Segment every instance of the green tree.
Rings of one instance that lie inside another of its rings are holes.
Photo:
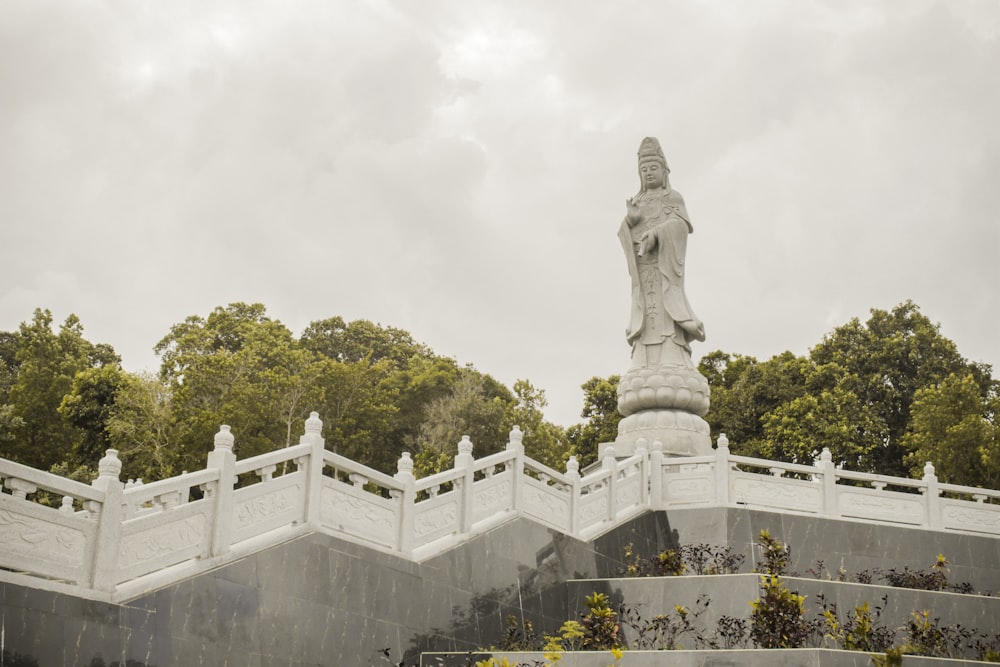
[[[501,385],[471,369],[465,368],[447,395],[433,399],[426,407],[423,420],[417,435],[416,444],[415,471],[421,476],[452,467],[458,443],[464,435],[468,435],[474,444],[474,455],[478,458],[500,451],[506,445],[505,419],[514,401],[509,391]]]
[[[312,322],[303,333],[300,339],[305,348],[340,362],[356,362],[367,359],[374,364],[387,358],[405,369],[413,355],[427,357],[434,356],[428,347],[415,341],[410,333],[401,329],[374,324],[367,320],[355,320],[347,324],[340,315]]]
[[[563,471],[570,452],[562,428],[544,419],[544,409],[548,403],[543,390],[537,389],[527,380],[521,378],[515,382],[513,389],[515,402],[509,406],[505,422],[512,428],[515,424],[523,431],[523,443],[526,455],[558,471]]]
[[[326,396],[322,415],[329,428],[325,430],[330,448],[387,473],[395,472],[397,459],[403,450],[418,451],[418,433],[430,403],[449,394],[460,374],[455,360],[435,355],[427,346],[417,342],[406,331],[361,320],[346,323],[340,316],[311,322],[300,338],[303,347],[327,360],[326,370],[320,380]]]
[[[710,424],[712,441],[716,440],[721,433],[726,433],[734,452],[742,455],[761,456],[775,448],[766,444],[765,419],[771,411],[806,394],[815,368],[811,361],[786,351],[762,363],[751,356],[731,355],[718,350],[702,357],[698,368],[709,381],[711,389],[711,407],[706,419]]]
[[[312,366],[319,362],[314,355],[303,349],[284,325],[269,318],[263,305],[235,303],[214,309],[207,318],[192,316],[174,327],[154,348],[161,357],[161,377],[171,387],[173,415],[185,437],[181,460],[183,467],[198,465],[212,446],[214,435],[222,424],[229,424],[236,439],[235,451],[243,459],[290,443],[292,433],[300,432],[311,402],[319,402],[322,393],[317,380],[322,371]]]
[[[327,448],[338,453],[387,473],[395,472],[395,463],[401,450],[392,444],[390,436],[398,409],[396,402],[398,391],[391,381],[395,368],[394,363],[386,358],[374,363],[369,357],[356,361],[340,362],[324,358],[319,381],[323,389],[323,400],[320,414],[323,420]]]
[[[105,450],[110,447],[107,425],[118,391],[127,378],[127,374],[116,365],[109,364],[94,368],[86,368],[78,372],[73,379],[70,391],[63,398],[59,406],[58,411],[65,421],[80,430],[82,436],[75,444],[71,457],[64,462],[76,467],[85,466],[96,468],[98,462],[104,455]]]
[[[817,366],[831,365],[841,370],[840,374],[829,374],[825,388],[830,389],[836,384],[853,393],[864,406],[886,425],[886,436],[873,461],[872,469],[884,474],[905,475],[909,470],[902,460],[906,452],[901,441],[909,426],[911,405],[918,390],[939,383],[953,373],[971,375],[985,392],[992,381],[989,366],[967,362],[959,353],[954,343],[940,333],[939,326],[931,322],[911,300],[886,311],[872,308],[870,318],[863,324],[856,318],[825,336],[820,344],[811,350],[810,357]]]
[[[612,375],[606,378],[596,376],[592,377],[581,385],[584,395],[584,403],[581,415],[586,421],[569,427],[566,432],[566,439],[570,446],[571,453],[577,457],[581,469],[597,461],[599,443],[614,442],[618,432],[618,424],[622,418],[617,407],[617,391],[620,380],[620,375]]]
[[[58,409],[66,395],[71,392],[74,376],[85,369],[118,364],[119,360],[110,346],[92,344],[83,337],[83,326],[75,315],[69,315],[56,334],[52,329],[52,316],[49,310],[36,309],[31,321],[22,323],[16,337],[6,336],[3,341],[4,373],[9,384],[6,407],[0,408],[0,427],[7,429],[0,439],[0,455],[42,469],[48,469],[57,462],[70,459],[85,433],[62,417]],[[10,363],[9,356],[15,340],[14,364]]]
[[[174,417],[172,410],[172,393],[169,383],[147,372],[136,375],[126,375],[119,387],[107,419],[106,428],[110,442],[119,452],[119,457],[123,464],[123,478],[153,481],[179,474],[185,469],[196,470],[204,467],[205,461],[185,451],[184,443],[189,442],[186,424]]]
[[[993,390],[983,397],[981,384],[970,374],[951,374],[940,383],[917,390],[911,408],[911,419],[907,433],[903,436],[903,446],[908,451],[905,461],[914,476],[922,476],[924,463],[930,462],[934,464],[938,478],[949,483],[995,488],[1000,484],[1000,398]]]
[[[853,470],[872,470],[875,462],[874,458],[886,437],[886,426],[869,407],[859,402],[854,394],[840,387],[800,396],[775,408],[764,417],[764,436],[761,442],[761,455],[765,458],[803,464],[812,464],[825,447],[831,450],[834,462]]]

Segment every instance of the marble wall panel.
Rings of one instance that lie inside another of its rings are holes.
[[[421,564],[318,533],[298,538],[205,574],[116,606],[10,584],[0,584],[5,648],[35,657],[40,666],[87,665],[96,657],[107,662],[132,660],[131,667],[183,665],[332,665],[350,667],[384,663],[381,651],[388,648],[392,659],[414,665],[421,650],[468,650],[498,642],[505,632],[507,615],[533,621],[538,632],[551,631],[576,612],[582,595],[594,592],[593,586],[566,582],[573,579],[614,577],[624,569],[624,547],[631,543],[636,552],[652,554],[675,544],[730,543],[749,552],[749,543],[762,527],[793,545],[793,568],[804,568],[822,556],[834,567],[843,556],[849,566],[884,565],[890,556],[912,559],[912,566],[926,567],[926,554],[946,553],[958,571],[998,588],[998,539],[959,536],[738,509],[691,509],[646,514],[585,544],[527,520],[509,522]],[[641,583],[602,583],[609,594],[621,595]],[[671,601],[660,591],[655,603]]]

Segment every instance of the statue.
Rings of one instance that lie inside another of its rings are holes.
[[[705,341],[704,326],[694,315],[684,290],[684,271],[687,237],[693,230],[683,199],[669,184],[669,169],[656,138],[645,138],[640,146],[639,155],[640,190],[638,194],[626,201],[627,213],[618,234],[624,248],[632,285],[631,317],[626,333],[627,342],[632,346],[633,367],[646,367],[669,363],[692,367],[690,340]]]
[[[683,198],[669,183],[669,169],[657,138],[646,137],[641,143],[638,155],[639,193],[626,200],[626,214],[619,231],[631,281],[631,311],[625,339],[632,349],[630,369],[622,378],[618,390],[618,407],[623,416],[614,445],[616,456],[630,455],[639,444],[649,448],[658,441],[667,455],[703,455],[712,452],[708,424],[701,417],[709,411],[709,385],[691,360],[691,341],[705,341],[705,325],[695,316],[684,289],[687,237],[694,232]]]

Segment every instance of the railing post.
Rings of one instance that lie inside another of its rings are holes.
[[[608,495],[607,520],[614,522],[617,512],[617,500],[616,496],[617,478],[617,469],[616,452],[613,445],[608,445],[605,450],[605,455],[602,461],[602,467],[608,471]]]
[[[235,440],[229,425],[222,425],[214,438],[214,449],[208,456],[207,468],[216,470],[218,474],[217,481],[209,486],[215,501],[211,539],[209,550],[210,556],[220,556],[230,550],[234,516],[234,486],[236,481],[235,466],[236,459],[233,449]]]
[[[730,455],[729,442],[725,433],[720,433],[717,442],[715,467],[716,477],[716,503],[721,506],[728,506],[730,502],[729,493],[729,488],[730,464],[729,459]]]
[[[816,467],[820,470],[821,480],[823,489],[822,496],[822,507],[821,511],[824,516],[837,516],[839,511],[837,505],[836,476],[836,467],[832,460],[832,454],[829,448],[824,448],[819,459],[815,463]]]
[[[91,585],[96,590],[112,592],[116,589],[118,567],[122,536],[123,506],[123,494],[124,486],[119,477],[122,466],[115,449],[108,449],[105,456],[99,462],[99,477],[90,484],[103,492],[103,499],[100,503],[88,501],[86,508],[92,512],[98,512],[97,519],[98,523],[92,555]]]
[[[644,438],[639,438],[636,442],[635,454],[641,457],[639,465],[640,483],[640,502],[645,508],[649,509],[649,496],[650,492],[649,485],[649,458],[648,441]]]
[[[412,554],[414,535],[414,519],[416,494],[415,487],[415,477],[413,473],[414,464],[408,452],[403,452],[397,462],[397,471],[394,478],[402,484],[404,488],[401,492],[397,492],[400,505],[400,514],[398,544],[398,548],[403,555],[408,556]]]
[[[311,412],[305,423],[305,432],[300,440],[300,444],[308,443],[311,447],[307,458],[304,472],[306,476],[304,508],[303,515],[305,523],[313,530],[318,531],[321,527],[321,510],[322,482],[324,463],[324,441],[322,437],[322,423],[317,412]]]
[[[927,483],[926,489],[923,489],[927,511],[926,521],[929,528],[940,530],[943,526],[940,503],[940,492],[934,466],[931,462],[927,462],[924,468],[923,480]]]
[[[570,514],[569,519],[570,535],[577,536],[579,529],[579,520],[578,513],[580,493],[580,482],[579,463],[575,456],[570,456],[567,461],[566,466],[566,476],[571,480],[570,492],[569,512]]]
[[[650,492],[649,503],[650,509],[655,510],[664,509],[663,482],[663,443],[659,440],[654,440],[651,446],[651,450],[649,456],[649,494]]]
[[[468,435],[463,435],[461,440],[458,444],[458,453],[455,459],[455,469],[464,471],[464,476],[455,482],[460,484],[459,508],[460,516],[459,526],[460,534],[465,535],[471,533],[472,517],[473,472],[474,460],[472,453],[473,445]]]
[[[507,451],[511,451],[515,453],[512,469],[512,487],[511,491],[512,505],[512,509],[520,513],[523,505],[521,496],[522,488],[522,480],[524,472],[524,461],[523,434],[520,429],[516,424],[509,433],[509,439],[506,447]]]

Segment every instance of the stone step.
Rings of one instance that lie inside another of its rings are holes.
[[[625,651],[618,662],[608,651],[582,652],[565,652],[555,664],[576,667],[768,667],[870,667],[874,664],[870,653],[824,649],[786,649],[778,650],[750,649],[709,651],[689,650],[661,651]],[[554,664],[541,652],[495,652],[474,654],[442,653],[423,653],[419,667],[473,667],[478,661],[488,661],[491,656],[501,665],[503,659],[519,667],[538,667]],[[903,667],[958,667],[964,665],[985,665],[981,662],[906,655],[902,661]]]
[[[697,622],[709,631],[717,627],[720,617],[749,618],[751,611],[750,603],[760,596],[761,574],[747,574],[576,580],[567,582],[568,618],[577,618],[585,611],[584,598],[596,591],[608,595],[613,605],[623,601],[645,619],[674,612],[676,606],[683,606],[695,613],[699,610],[699,599],[707,599],[708,603],[699,614]],[[992,635],[1000,632],[1000,597],[920,590],[796,577],[781,577],[780,581],[791,591],[804,596],[805,618],[812,619],[822,614],[824,604],[835,605],[842,620],[858,606],[867,603],[874,614],[876,607],[882,607],[879,623],[886,628],[903,628],[914,612],[928,610],[932,619],[939,619],[939,625],[958,626]]]

